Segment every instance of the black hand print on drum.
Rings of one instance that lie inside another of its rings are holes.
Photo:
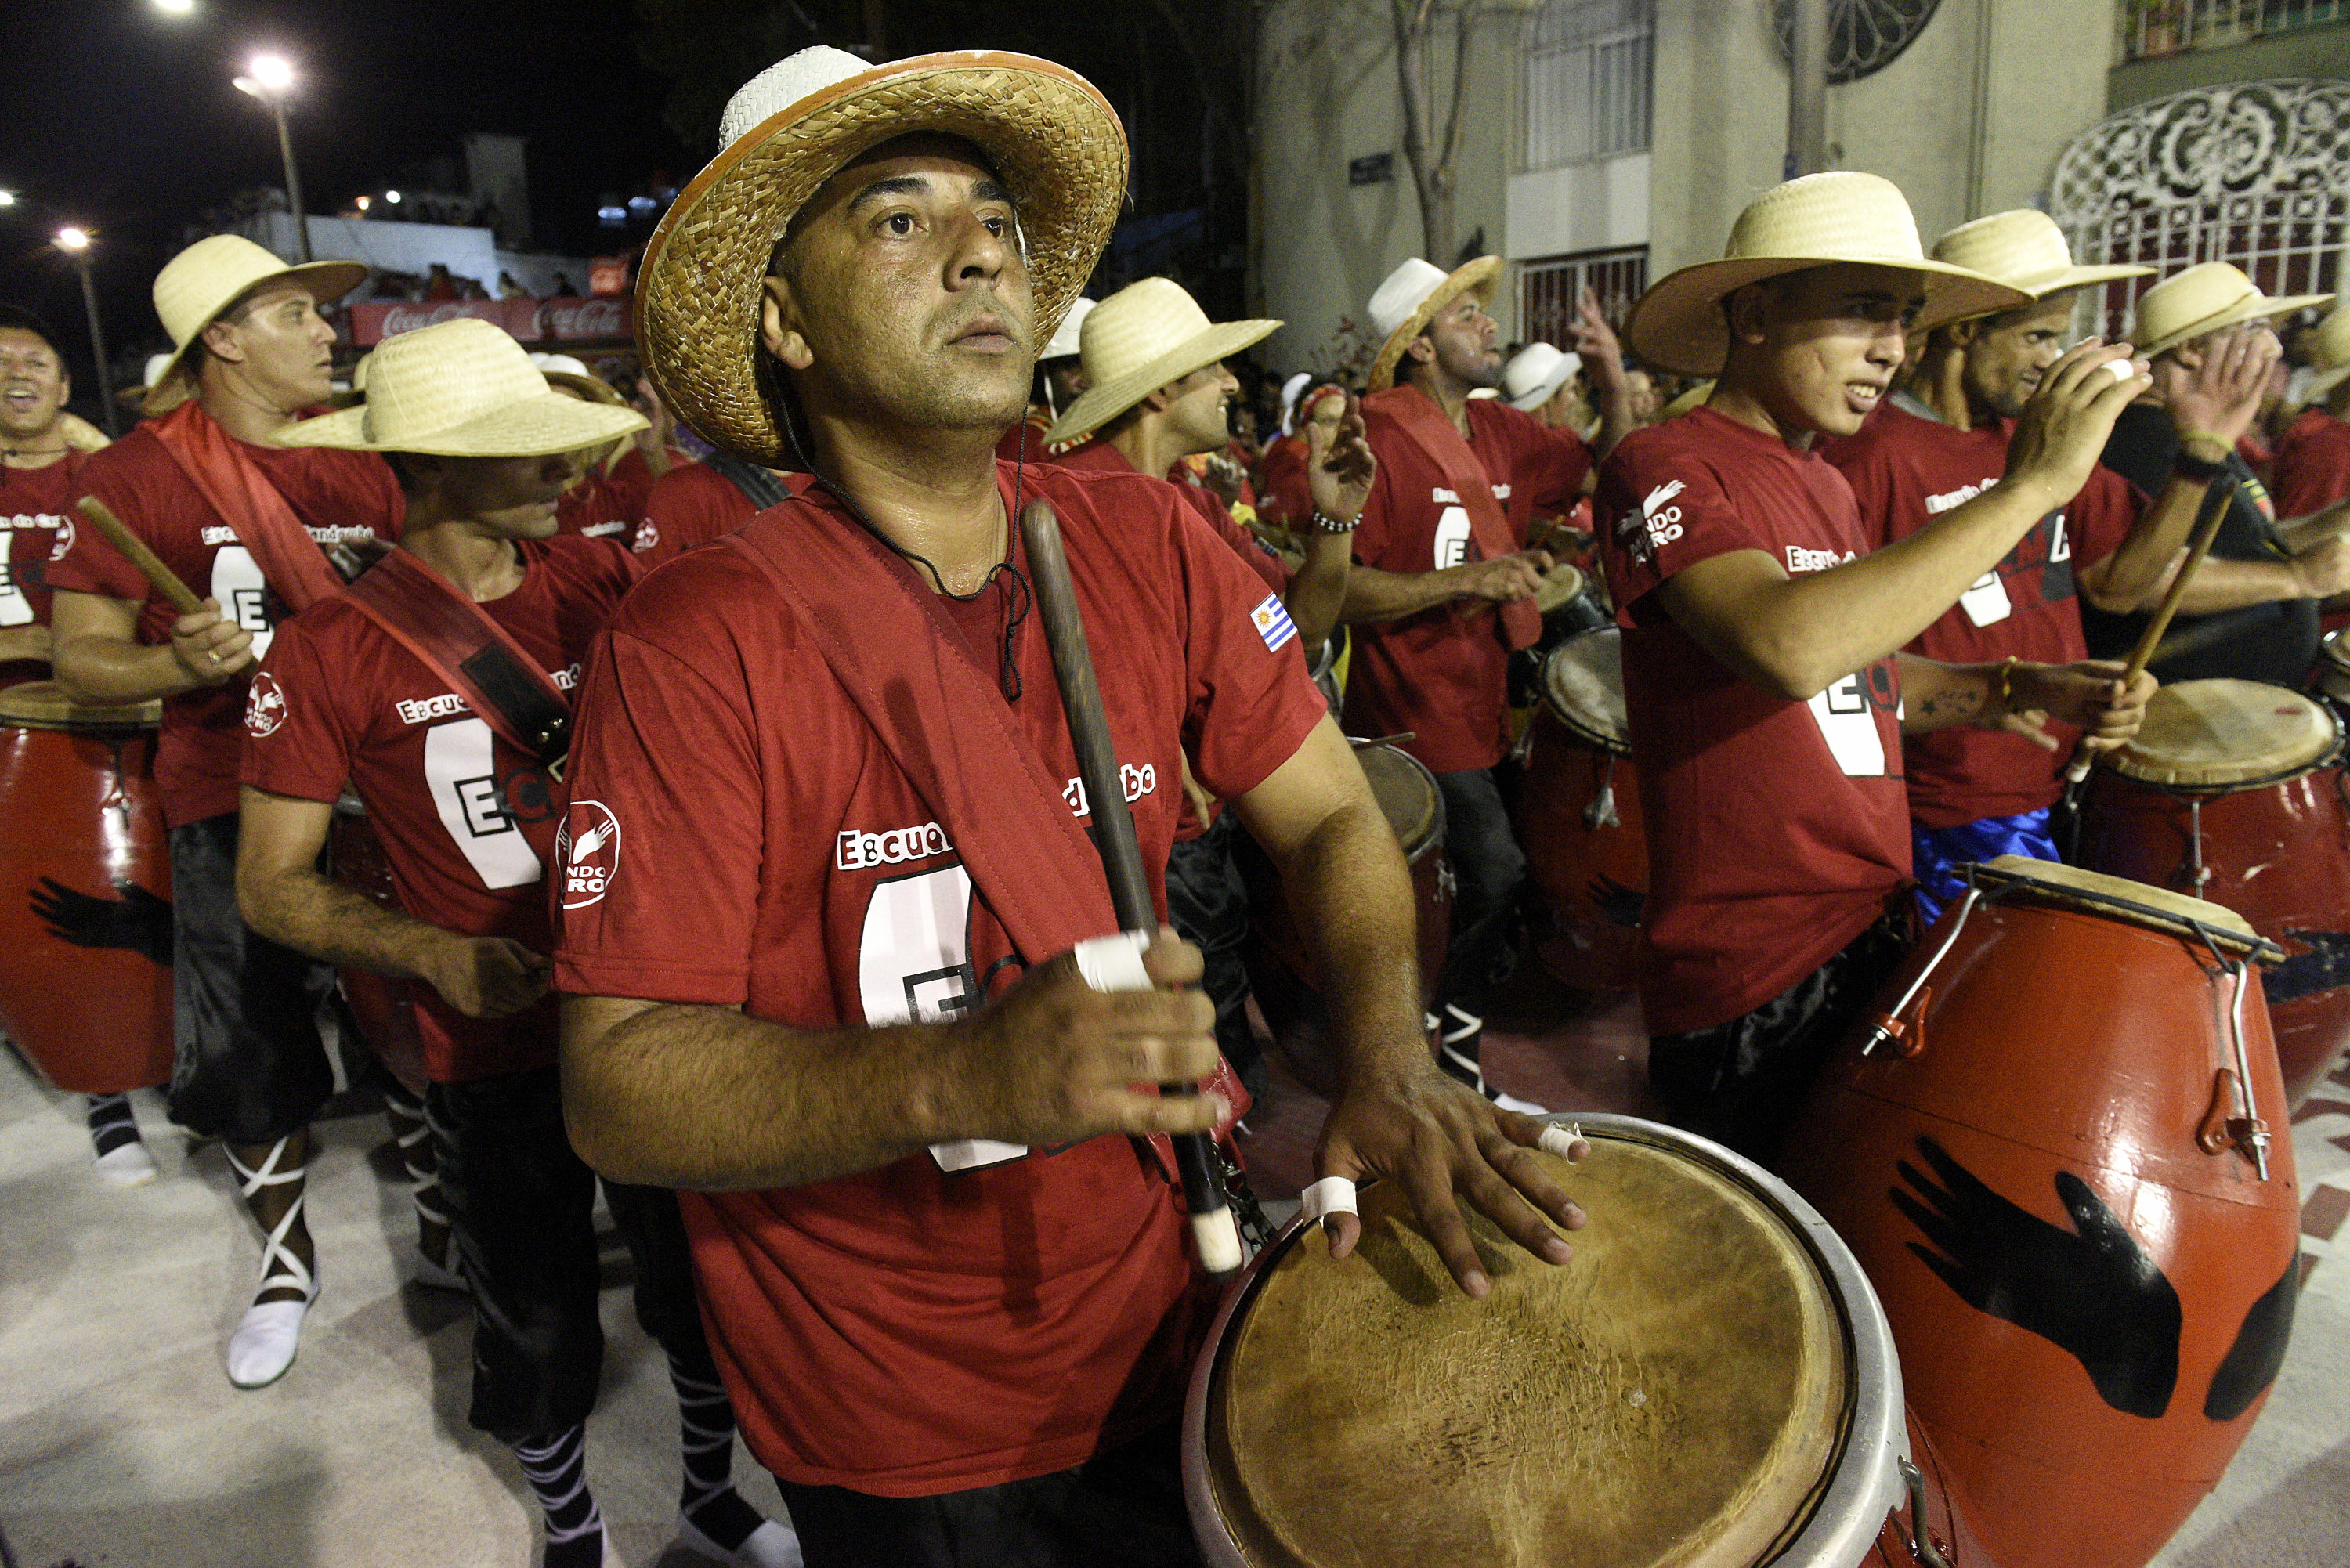
[[[2241,1415],[2272,1382],[2282,1366],[2291,1334],[2302,1264],[2297,1256],[2288,1260],[2283,1276],[2250,1308],[2231,1346],[2217,1368],[2204,1405],[2204,1414],[2213,1421],[2227,1422]]]
[[[1917,1147],[1941,1185],[1904,1160],[1898,1168],[1925,1200],[1896,1189],[1888,1196],[1932,1243],[1908,1247],[1970,1306],[2047,1339],[2079,1360],[2101,1397],[2117,1411],[2158,1419],[2168,1408],[2178,1378],[2182,1309],[2176,1289],[2102,1200],[2078,1177],[2060,1169],[2054,1176],[2055,1193],[2074,1221],[2072,1231],[2044,1221],[1988,1188],[1929,1137],[1919,1137]]]
[[[78,948],[133,950],[167,968],[172,963],[173,951],[173,912],[172,903],[132,883],[117,884],[115,898],[88,895],[43,876],[39,887],[28,890],[31,911],[47,925],[51,935]]]

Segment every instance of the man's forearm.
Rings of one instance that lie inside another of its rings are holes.
[[[239,908],[246,924],[262,936],[323,961],[403,979],[427,980],[427,955],[451,934],[307,868],[263,873],[240,871],[237,879]]]
[[[1898,656],[1903,707],[1901,728],[1903,734],[1918,734],[1992,718],[2004,711],[1998,701],[2002,664],[1950,664],[1905,653]]]
[[[2173,473],[2147,512],[2111,556],[2094,568],[2095,588],[2090,598],[2100,607],[2148,607],[2158,599],[2170,567],[2190,535],[2197,512],[2208,494],[2210,482]],[[2085,588],[2092,574],[2082,573]]]
[[[1418,574],[1395,574],[1356,564],[1347,576],[1341,619],[1349,624],[1383,621],[1406,618],[1462,597],[1461,568],[1454,567]]]
[[[1281,862],[1280,872],[1285,896],[1320,974],[1344,1072],[1351,1085],[1366,1075],[1424,1061],[1414,898],[1409,873],[1388,824],[1374,805],[1365,804],[1336,812]]]
[[[1305,561],[1293,576],[1284,601],[1310,659],[1336,628],[1346,597],[1351,570],[1351,535],[1328,533],[1315,529],[1309,535]]]
[[[1594,461],[1605,459],[1620,441],[1637,426],[1628,388],[1620,385],[1601,396],[1599,402],[1600,423],[1592,444]]]
[[[120,705],[156,701],[196,689],[201,685],[182,665],[169,644],[144,645],[127,639],[85,633],[57,644],[54,656],[55,677],[75,701],[96,705]]]

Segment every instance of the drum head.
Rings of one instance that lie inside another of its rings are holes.
[[[2154,886],[2076,867],[2024,857],[2005,856],[1972,868],[1976,882],[1993,891],[2074,909],[2199,940],[2197,927],[2204,929],[2226,952],[2275,962],[2285,957],[2282,949],[2260,936],[2243,916],[2223,906]]]
[[[1579,568],[1569,563],[1561,563],[1550,567],[1533,597],[1537,610],[1544,616],[1561,608],[1584,593],[1586,588],[1586,576]]]
[[[1670,1145],[1593,1134],[1591,1156],[1575,1167],[1538,1155],[1591,1214],[1565,1267],[1538,1262],[1464,1205],[1493,1289],[1482,1303],[1464,1297],[1415,1225],[1399,1184],[1383,1181],[1362,1193],[1363,1240],[1352,1256],[1334,1262],[1318,1227],[1301,1231],[1260,1271],[1221,1344],[1205,1391],[1205,1461],[1219,1513],[1250,1564],[1607,1564],[1609,1568],[1741,1568],[1770,1559],[1802,1530],[1837,1469],[1852,1409],[1855,1359],[1836,1291],[1794,1226],[1757,1188]],[[1862,1538],[1884,1520],[1881,1500]]]
[[[1630,754],[1627,711],[1624,690],[1620,629],[1610,627],[1582,633],[1559,645],[1549,656],[1544,669],[1544,690],[1547,707],[1574,734],[1592,745],[1622,756]]]
[[[73,730],[152,727],[160,724],[162,705],[160,701],[135,704],[98,706],[76,704],[68,698],[62,687],[53,680],[24,683],[0,690],[0,724],[19,728]]]
[[[2265,683],[2234,680],[2204,680],[2163,686],[2149,701],[2144,724],[2130,742],[2108,758],[2110,765],[2124,776],[2158,786],[2223,791],[2261,786],[2296,777],[2331,760],[2342,749],[2341,725],[2325,707],[2297,692]]]
[[[1356,756],[1408,859],[1417,859],[1441,834],[1441,803],[1434,777],[1425,766],[1404,752],[1388,745],[1356,747]]]

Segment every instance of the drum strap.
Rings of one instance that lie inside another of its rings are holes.
[[[769,470],[721,449],[702,461],[733,484],[753,504],[755,510],[764,511],[781,503],[788,493],[783,481]]]
[[[1494,559],[1514,553],[1516,548],[1505,513],[1482,460],[1434,401],[1417,388],[1405,385],[1363,399],[1364,411],[1384,415],[1415,445],[1437,470],[1469,517],[1475,559]],[[1534,645],[1541,637],[1541,614],[1530,599],[1498,605],[1502,639],[1512,650]]]
[[[148,426],[185,476],[228,526],[260,567],[268,587],[296,612],[341,589],[344,581],[281,493],[244,451],[192,398]]]
[[[557,778],[567,749],[571,718],[569,699],[500,624],[470,597],[411,551],[394,548],[343,591],[351,603],[450,685],[496,732]]]

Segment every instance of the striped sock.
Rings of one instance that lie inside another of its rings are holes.
[[[118,1149],[141,1142],[131,1105],[126,1093],[88,1096],[88,1126],[95,1156],[101,1159]]]
[[[516,1442],[513,1447],[523,1471],[543,1510],[546,1541],[543,1568],[601,1568],[605,1529],[585,1472],[584,1426],[577,1426],[545,1440]]]
[[[737,1550],[766,1520],[731,1485],[736,1425],[729,1398],[713,1367],[706,1363],[691,1371],[672,1356],[670,1368],[679,1404],[683,1471],[680,1512],[707,1537],[730,1552]]]

